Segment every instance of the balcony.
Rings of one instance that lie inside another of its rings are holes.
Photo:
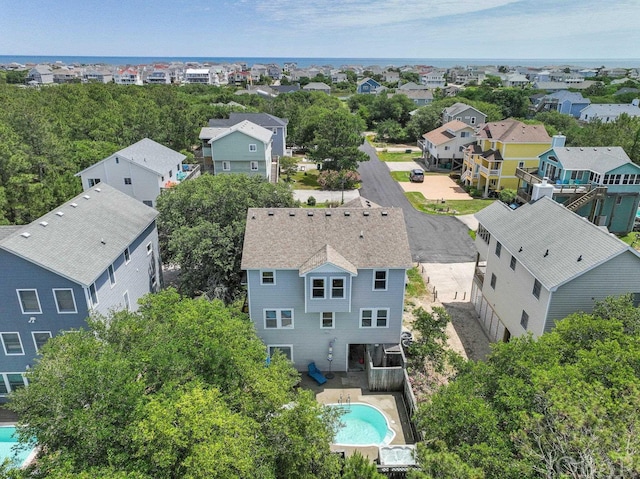
[[[183,170],[176,173],[176,181],[171,181],[171,180],[164,182],[162,187],[160,189],[161,193],[175,186],[179,183],[185,181],[198,177],[201,173],[201,166],[197,164],[182,164]]]
[[[476,280],[479,284],[479,285],[481,289],[484,282],[484,281],[486,270],[486,261],[480,261],[475,268],[474,275],[474,280]]]
[[[479,172],[486,177],[500,177],[501,170],[500,168],[496,169],[490,169],[485,166],[481,165],[479,167]]]

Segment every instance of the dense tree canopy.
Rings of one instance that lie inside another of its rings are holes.
[[[205,293],[210,297],[230,301],[236,298],[240,290],[241,271],[240,266],[247,211],[249,207],[290,207],[296,205],[288,185],[282,184],[275,185],[258,176],[235,175],[204,175],[192,180],[183,182],[160,196],[157,203],[161,256],[164,263],[174,263],[180,266],[179,290],[188,295]]]
[[[267,367],[265,348],[245,315],[218,302],[182,299],[172,289],[144,298],[139,313],[117,312],[106,318],[92,318],[87,330],[56,336],[44,347],[42,357],[28,373],[30,386],[13,394],[10,407],[20,415],[19,435],[22,441],[41,445],[42,456],[36,469],[26,471],[35,477],[192,478],[313,478],[336,477],[338,463],[329,450],[336,419],[318,403],[310,392],[294,388],[299,376],[283,355],[275,355]]]
[[[592,314],[576,313],[558,323],[554,330],[536,340],[526,336],[496,346],[487,362],[468,363],[453,382],[443,388],[421,407],[418,417],[421,429],[425,432],[425,441],[421,446],[421,460],[427,469],[434,467],[443,455],[468,468],[460,477],[479,477],[478,470],[487,478],[588,477],[636,477],[640,472],[640,437],[637,433],[640,427],[640,309],[633,306],[631,295],[609,299],[597,304]]]

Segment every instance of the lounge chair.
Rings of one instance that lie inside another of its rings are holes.
[[[321,385],[327,382],[327,379],[317,367],[316,368],[315,362],[311,362],[308,366],[308,375],[312,378],[320,385]]]

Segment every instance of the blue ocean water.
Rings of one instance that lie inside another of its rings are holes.
[[[602,59],[513,59],[479,58],[329,58],[293,57],[156,57],[122,56],[65,56],[49,55],[35,56],[13,55],[0,55],[0,64],[18,63],[22,64],[33,63],[50,63],[61,62],[65,64],[74,64],[140,65],[171,62],[226,63],[268,64],[273,63],[281,65],[287,62],[294,62],[301,68],[329,65],[336,67],[347,65],[382,66],[425,65],[442,68],[457,66],[484,66],[488,65],[523,66],[540,68],[550,66],[573,66],[586,68],[609,67],[632,68],[640,68],[640,59],[616,59],[612,58]]]

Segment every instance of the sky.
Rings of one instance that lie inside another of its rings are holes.
[[[248,57],[391,58],[578,58],[640,58],[640,0],[277,0],[27,0],[0,0],[0,55]]]

